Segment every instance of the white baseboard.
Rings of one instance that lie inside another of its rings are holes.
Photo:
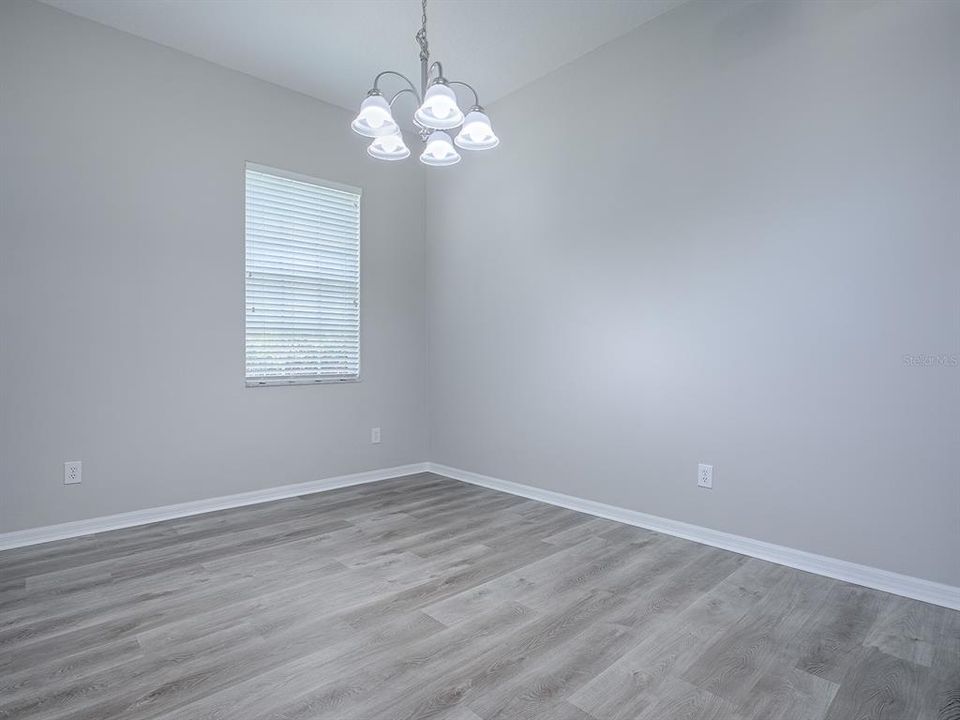
[[[488,476],[431,462],[424,462],[190,502],[0,534],[0,550],[48,542],[205,513],[395,478],[428,471],[454,479],[631,525],[648,529],[813,573],[953,609],[960,610],[960,588],[790,548],[707,528]]]
[[[295,484],[178,504],[135,511],[0,534],[0,550],[8,549],[97,533],[220,510],[233,508],[395,478],[427,471],[427,462],[369,471]]]
[[[953,609],[960,610],[960,588],[820,555],[631,510],[517,483],[435,463],[427,463],[429,471],[458,480],[627,524],[648,529],[820,575]]]

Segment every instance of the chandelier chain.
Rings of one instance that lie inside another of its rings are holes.
[[[429,53],[427,37],[427,16],[426,12],[427,0],[422,0],[422,24],[421,28],[417,33],[415,37],[420,47],[420,61],[426,61],[429,59]]]

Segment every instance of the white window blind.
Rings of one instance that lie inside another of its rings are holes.
[[[246,380],[248,386],[359,380],[360,344],[359,294],[360,190],[247,163],[246,174]]]

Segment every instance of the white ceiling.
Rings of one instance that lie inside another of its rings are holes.
[[[358,106],[376,73],[384,69],[400,70],[419,84],[418,46],[413,38],[421,21],[420,0],[43,0],[53,6],[351,110]],[[447,78],[469,81],[479,92],[481,103],[488,104],[684,2],[680,0],[429,0],[428,29],[432,60],[442,60]]]

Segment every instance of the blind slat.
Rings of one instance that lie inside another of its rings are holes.
[[[281,384],[285,381],[359,378],[359,285],[360,193],[272,174],[248,167],[246,174],[246,372],[247,384]]]

